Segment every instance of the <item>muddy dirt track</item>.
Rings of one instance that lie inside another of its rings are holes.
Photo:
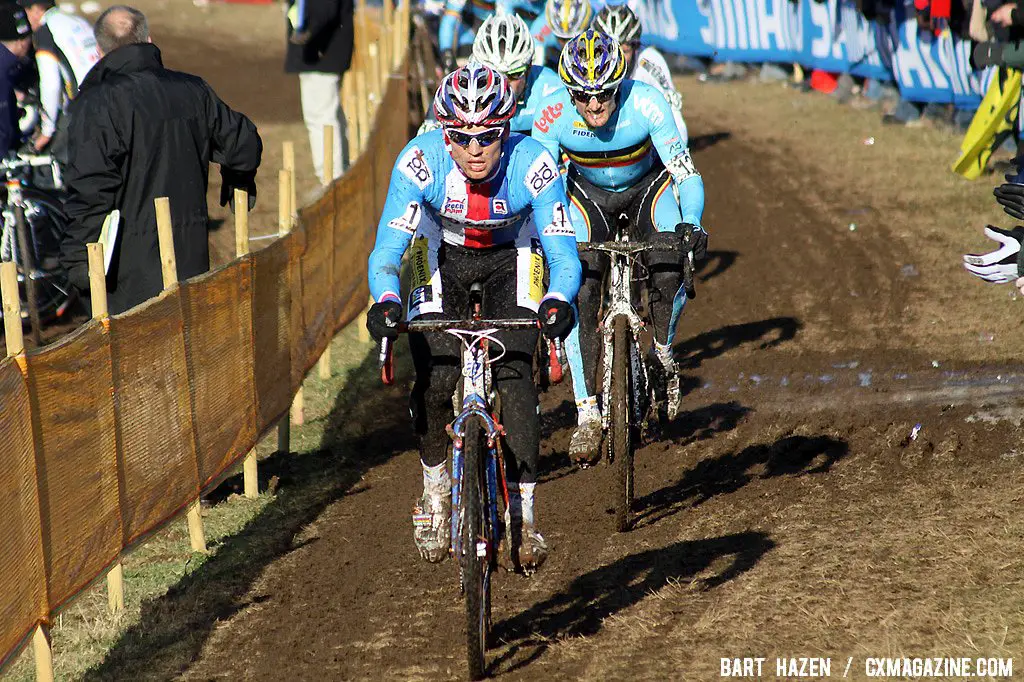
[[[920,210],[900,187],[856,185],[808,190],[828,173],[823,160],[793,155],[815,142],[736,109],[729,93],[683,81],[692,146],[706,183],[711,252],[678,335],[686,408],[663,436],[637,453],[637,528],[626,535],[611,532],[610,470],[570,468],[564,455],[574,415],[566,386],[545,395],[539,523],[554,552],[541,572],[531,579],[500,573],[495,578],[493,673],[501,679],[716,679],[723,656],[831,656],[835,678],[853,656],[849,678],[862,679],[867,656],[1008,656],[1024,654],[1024,580],[1020,427],[1022,414],[1014,403],[1024,372],[998,344],[1016,328],[996,321],[1000,340],[985,347],[985,365],[973,361],[976,328],[993,326],[974,303],[989,295],[955,272],[957,252],[936,236],[924,248],[892,225]],[[371,356],[351,373],[327,421],[320,450],[301,456],[275,456],[260,469],[281,479],[277,499],[246,532],[225,542],[215,557],[143,612],[142,620],[88,679],[460,679],[465,676],[463,608],[453,564],[429,565],[419,560],[411,540],[409,513],[421,481],[402,387],[380,387]],[[268,62],[265,82],[256,92],[236,87],[228,96],[257,119],[278,120],[289,85]],[[228,83],[235,66],[228,57],[207,76]],[[775,103],[800,96],[760,89],[753,96]],[[399,378],[410,376],[406,357]]]

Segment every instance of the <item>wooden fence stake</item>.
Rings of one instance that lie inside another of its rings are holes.
[[[234,193],[234,204],[235,208],[234,217],[236,252],[236,257],[243,257],[249,253],[248,193],[244,190],[235,188]],[[258,467],[255,447],[249,451],[243,461],[243,485],[245,498],[258,498]]]
[[[283,237],[288,234],[291,228],[290,215],[290,209],[288,205],[290,180],[287,176],[288,172],[282,169],[279,173],[279,203],[278,230],[279,236]],[[278,425],[278,451],[285,453],[290,452],[290,415],[282,418]]]
[[[293,223],[293,212],[291,204],[292,180],[292,173],[286,169],[282,169],[279,173],[279,235],[283,236],[291,230]],[[290,417],[292,424],[300,425],[304,423],[304,400],[303,389],[301,384],[291,404]]]
[[[379,110],[382,98],[381,65],[378,42],[375,41],[369,44],[368,49],[369,62],[367,70],[368,80],[368,85],[374,98],[374,105],[371,111],[371,117]]]
[[[354,72],[357,104],[357,109],[359,137],[359,150],[361,155],[364,152],[370,135],[370,128],[372,124],[372,117],[370,113],[370,107],[367,77],[364,69],[360,68]]]
[[[39,625],[36,629],[33,635],[33,650],[35,662],[36,678],[36,682],[54,682],[54,677],[52,651],[49,630],[45,625]]]
[[[161,197],[154,200],[156,212],[160,258],[162,267],[163,285],[165,291],[177,285],[176,258],[174,248],[169,199],[165,197]],[[198,498],[188,506],[187,519],[191,548],[198,552],[206,552],[207,548],[201,514],[200,500]]]
[[[324,127],[323,135],[325,187],[330,187],[333,180],[333,158],[334,126],[328,125]],[[320,379],[325,380],[331,377],[331,347],[329,342],[318,361],[318,371]],[[329,280],[333,282],[333,252],[328,260]],[[330,247],[333,251],[333,235],[332,236]]]
[[[103,244],[90,242],[87,246],[88,267],[90,286],[90,294],[92,310],[94,320],[101,320],[108,317],[108,305],[106,287]],[[108,604],[111,613],[116,613],[124,609],[123,567],[119,560],[107,573],[106,577]]]
[[[348,144],[348,156],[349,166],[353,165],[360,152],[359,142],[360,134],[355,89],[354,71],[350,70],[350,72],[344,75],[342,81],[342,106],[346,124],[346,136]]]
[[[380,35],[382,62],[384,66],[385,80],[392,63],[396,37],[393,33],[393,27],[394,13],[393,0],[382,0],[382,17]]]
[[[289,205],[290,211],[289,216],[293,223],[298,211],[297,201],[296,178],[295,153],[294,143],[290,140],[283,141],[283,168],[289,172]]]

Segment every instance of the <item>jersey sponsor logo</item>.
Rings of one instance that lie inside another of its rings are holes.
[[[646,58],[641,58],[638,65],[642,68],[654,78],[663,89],[668,90],[672,89],[671,83],[662,69]]]
[[[414,234],[419,224],[422,213],[420,205],[416,202],[410,202],[407,206],[406,211],[400,216],[389,221],[388,226],[409,234]]]
[[[578,128],[573,130],[571,134],[573,135],[593,138],[597,137],[593,132],[588,129],[584,127],[585,128]]]
[[[433,300],[433,287],[429,285],[424,285],[416,288],[411,291],[409,297],[409,308],[414,309]]]
[[[528,170],[526,174],[525,184],[531,195],[535,198],[559,178],[559,173],[549,154],[545,153],[535,160]]]
[[[566,236],[575,237],[575,230],[568,218],[568,212],[565,206],[562,202],[556,202],[553,208],[552,222],[542,230],[542,236]]]
[[[418,147],[413,146],[399,161],[399,167],[402,173],[415,183],[419,189],[423,190],[430,184],[433,178],[432,172],[426,162],[424,152]]]
[[[493,202],[493,210],[495,214],[499,214],[508,215],[508,206],[506,200],[495,199]]]
[[[547,97],[555,93],[559,90],[561,86],[557,85],[549,86],[545,84],[542,88],[542,96]]]
[[[534,124],[537,129],[544,133],[549,132],[550,128],[561,115],[564,107],[564,103],[558,103],[545,108],[543,113],[539,119]]]
[[[684,150],[683,152],[673,157],[664,164],[666,168],[677,183],[681,182],[691,177],[699,176],[691,157],[689,150]]]
[[[659,126],[665,121],[665,114],[651,96],[645,95],[634,95],[632,99],[634,109],[643,115],[650,122],[652,126]]]
[[[464,199],[460,198],[448,198],[444,205],[443,211],[445,214],[456,215],[461,215],[465,213],[466,203]]]

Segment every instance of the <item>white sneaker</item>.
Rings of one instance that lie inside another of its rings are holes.
[[[450,554],[451,536],[451,497],[450,492],[446,495],[433,495],[425,492],[413,510],[414,541],[422,557],[429,562],[436,563],[443,561]]]

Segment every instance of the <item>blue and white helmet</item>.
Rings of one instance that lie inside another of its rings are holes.
[[[444,127],[456,127],[480,125],[489,126],[507,123],[514,115],[516,108],[516,97],[507,79],[497,71],[477,63],[470,63],[445,76],[436,92],[433,105],[436,118]]]
[[[626,62],[621,48],[615,39],[602,32],[592,29],[588,29],[565,44],[560,55],[558,73],[564,84],[571,90],[589,92],[598,92],[616,88],[626,76]]]

